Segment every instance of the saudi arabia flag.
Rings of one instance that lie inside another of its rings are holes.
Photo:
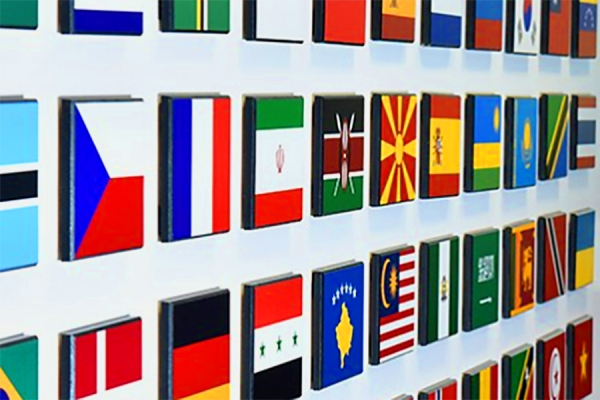
[[[420,278],[420,284],[423,300],[420,306],[421,322],[419,328],[419,341],[422,346],[458,333],[459,307],[459,240],[457,236],[422,243],[421,249]]]

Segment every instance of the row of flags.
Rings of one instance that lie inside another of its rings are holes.
[[[364,369],[365,306],[369,309],[368,362],[377,365],[413,351],[418,344],[424,346],[457,334],[459,330],[472,331],[498,322],[501,305],[503,318],[510,318],[532,309],[536,302],[543,303],[588,285],[594,281],[594,248],[595,212],[586,209],[572,213],[568,229],[566,214],[556,213],[540,216],[537,222],[525,221],[509,225],[503,229],[503,261],[500,265],[500,230],[491,228],[465,234],[463,269],[461,273],[460,239],[457,235],[423,241],[418,249],[408,244],[371,253],[368,279],[363,262],[350,261],[314,270],[312,276],[311,340],[307,334],[304,311],[304,279],[302,275],[290,273],[242,284],[241,329],[241,398],[267,398],[288,399],[301,397],[304,354],[311,348],[311,388],[320,390],[361,374]],[[160,398],[230,398],[231,309],[229,289],[216,288],[160,301],[159,356]],[[135,398],[142,376],[142,319],[126,316],[64,332],[60,336],[60,397],[66,399],[88,398],[108,391]],[[16,398],[37,398],[37,337],[16,336],[0,342],[0,392]],[[468,389],[474,396],[497,391],[489,376],[471,373]],[[538,365],[553,364],[554,351],[538,352]],[[591,358],[591,335],[584,347]],[[553,335],[546,340],[551,347],[555,340]],[[483,381],[492,386],[482,388]],[[564,331],[558,340],[564,341]],[[30,356],[32,362],[23,364]],[[503,283],[500,297],[501,275]]]
[[[460,48],[462,41],[462,18],[466,16],[466,48],[479,50],[502,51],[503,41],[507,52],[521,54],[547,54],[580,58],[595,58],[597,37],[597,0],[514,0],[505,3],[501,0],[480,0],[466,1],[428,0],[421,3],[421,44],[429,46]],[[289,43],[303,43],[306,29],[313,14],[312,33],[314,42],[321,42],[364,46],[366,33],[366,7],[371,3],[371,39],[376,40],[406,42],[414,42],[417,19],[417,0],[349,0],[341,2],[337,0],[314,0],[312,14],[308,2],[300,0],[277,1],[273,0],[248,0],[243,2],[243,35],[246,40],[269,41]],[[71,34],[142,35],[144,28],[144,3],[140,0],[58,0],[60,32]],[[228,33],[230,29],[230,0],[164,0],[159,2],[160,29],[165,32],[196,33]],[[38,26],[38,0],[0,0],[0,27],[34,29]],[[503,24],[507,33],[503,39]]]

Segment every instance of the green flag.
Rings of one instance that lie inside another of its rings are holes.
[[[38,0],[0,0],[0,28],[34,29],[36,29],[38,25]]]

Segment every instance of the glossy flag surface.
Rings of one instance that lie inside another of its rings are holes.
[[[458,400],[458,385],[456,380],[452,379],[447,379],[438,383],[421,390],[418,394],[418,400]]]
[[[244,107],[244,126],[242,187],[243,197],[242,212],[243,228],[254,229],[298,221],[302,219],[304,180],[304,150],[308,148],[309,135],[304,126],[304,99],[298,95],[293,97],[246,97]]]
[[[534,346],[527,344],[514,349],[503,355],[502,360],[502,399],[528,400],[533,400],[534,396],[535,362]]]
[[[160,371],[160,381],[159,390],[161,399],[194,399],[201,400],[230,398],[230,300],[229,291],[225,289],[212,289],[160,301],[160,357],[159,361]]]
[[[504,228],[503,237],[503,318],[510,318],[532,309],[535,304],[535,282],[534,278],[535,264],[535,233],[536,227],[535,222],[527,220],[515,223]]]
[[[416,0],[372,0],[371,22],[372,38],[374,40],[408,42],[412,43],[415,39]]]
[[[569,151],[567,146],[569,133],[570,124],[569,120],[570,116],[569,101],[568,95],[560,94],[543,94],[540,100],[540,127],[539,144],[540,148],[539,167],[539,176],[541,180],[549,180],[562,178],[567,176],[568,170],[568,165],[567,160]]]
[[[542,0],[508,0],[507,3],[505,46],[508,53],[528,55],[533,55],[538,54],[540,45],[541,31],[541,20],[540,13]]]
[[[505,112],[506,117],[505,124],[504,151],[505,156],[504,173],[504,187],[508,189],[513,189],[534,186],[537,180],[537,147],[538,125],[538,102],[536,98],[520,97],[510,97],[506,99]]]
[[[458,333],[460,302],[459,239],[456,235],[422,242],[420,247],[419,280],[419,344],[423,346],[446,338]]]
[[[38,0],[0,0],[0,28],[25,29],[37,29],[38,23]]]
[[[376,365],[412,351],[416,344],[417,314],[417,277],[416,254],[414,246],[400,246],[402,247],[372,253],[371,260],[370,320],[369,361],[371,365]]]
[[[593,390],[594,372],[593,361],[594,338],[593,331],[593,319],[590,315],[585,315],[568,324],[567,329],[567,372],[566,391],[568,399],[579,400],[587,397],[591,395]]]
[[[557,329],[542,337],[537,340],[536,349],[536,362],[537,366],[536,389],[536,394],[538,399],[560,400],[566,398],[566,377],[567,373],[566,368],[566,336],[563,330]]]
[[[165,0],[160,2],[160,14],[161,30],[168,32],[228,33],[230,29],[230,0]]]
[[[0,272],[20,268],[33,266],[38,263],[38,115],[38,103],[34,100],[26,100],[21,98],[9,99],[0,97]]]
[[[139,122],[143,115],[143,104],[141,100],[125,99],[88,100],[62,99],[60,141],[60,176],[61,182],[60,205],[60,248],[62,261],[68,261],[143,247],[144,240],[143,229],[144,201],[144,179],[142,165],[130,156],[144,147],[146,133]]]
[[[503,0],[476,0],[467,2],[467,32],[466,47],[470,49],[496,51],[502,51],[502,34],[503,14],[504,4]]]
[[[588,169],[594,168],[596,164],[596,151],[597,121],[596,117],[597,107],[597,100],[595,96],[587,95],[573,95],[571,101],[571,128],[569,163],[571,170]]]
[[[159,187],[160,224],[159,229],[161,241],[173,241],[226,232],[230,229],[230,176],[231,134],[230,99],[226,97],[187,97],[163,96],[161,100],[160,155],[159,167],[160,175]]]
[[[361,209],[363,205],[364,167],[364,98],[360,96],[316,96],[313,108],[313,127],[312,214],[317,217]]]
[[[463,297],[464,301],[463,308],[463,330],[470,331],[498,322],[499,297],[500,267],[500,232],[496,229],[488,229],[465,234],[464,265],[464,276],[463,281],[465,285]]]
[[[573,0],[547,0],[542,2],[542,25],[541,48],[541,53],[544,54],[560,56],[569,56],[571,53],[570,44],[571,46],[571,28],[572,18],[571,14],[572,10]]]
[[[129,35],[138,36],[143,34],[143,0],[69,0],[59,2],[59,11],[60,31],[64,34],[86,34],[109,35]]]
[[[497,95],[468,95],[466,102],[465,147],[465,189],[468,193],[498,189],[500,185],[500,173],[502,158],[501,132],[502,127],[501,96]]]
[[[365,45],[366,18],[366,0],[348,0],[344,1],[336,0],[313,0],[313,41],[337,44],[356,45]]]
[[[74,400],[86,398],[95,399],[139,398],[142,393],[141,381],[142,377],[142,320],[138,318],[132,318],[127,316],[61,333],[60,338],[60,398]]]
[[[241,399],[294,399],[302,396],[302,358],[303,350],[308,344],[308,338],[303,337],[302,310],[303,295],[302,290],[302,276],[289,274],[243,284],[242,305],[242,356]]]
[[[312,373],[311,385],[313,389],[318,390],[331,386],[363,373],[364,301],[364,266],[362,262],[353,262],[343,263],[313,271],[313,316]]]
[[[38,337],[20,334],[0,339],[0,399],[14,400],[21,400],[30,399],[37,400],[39,395],[38,383],[39,377],[38,355],[39,351]]]
[[[572,6],[572,31],[571,54],[573,58],[596,58],[598,13],[598,0],[574,0]]]
[[[463,399],[472,400],[496,400],[500,399],[499,394],[499,380],[498,363],[491,361],[487,362],[468,371],[463,374],[463,388],[462,395]]]
[[[416,168],[417,146],[416,128],[417,120],[417,95],[382,95],[374,94],[372,101],[371,162],[371,206],[378,206],[405,202],[414,200],[416,196]]]
[[[461,128],[461,101],[460,96],[450,95],[424,94],[421,103],[421,124],[419,193],[421,198],[435,198],[459,195],[460,191]]]
[[[537,303],[543,303],[565,294],[567,282],[566,279],[567,270],[566,266],[567,256],[567,217],[565,213],[559,212],[551,214],[545,215],[538,217],[537,248]]]
[[[594,209],[587,208],[571,213],[570,217],[569,236],[569,290],[576,290],[590,284],[594,281],[595,255],[595,220],[596,218]]]
[[[426,46],[458,48],[461,46],[462,24],[462,2],[458,1],[438,0],[422,0],[421,43]]]
[[[309,13],[307,7],[307,2],[303,0],[289,0],[285,1],[271,0],[248,0],[244,2],[244,39],[249,40],[295,43],[302,43],[304,39],[305,26],[309,23]]]

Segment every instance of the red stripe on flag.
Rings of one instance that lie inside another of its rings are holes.
[[[408,17],[401,17],[393,15],[382,14],[381,19],[381,26],[382,28],[381,35],[383,39],[392,40],[414,41],[415,35],[415,19]]]
[[[430,174],[429,179],[429,193],[428,193],[430,197],[439,197],[454,196],[459,195],[460,189],[460,174],[442,174],[436,175]]]
[[[415,295],[414,292],[413,292],[400,296],[399,301],[400,304],[403,304],[407,302],[411,301],[415,299]]]
[[[459,120],[461,111],[461,100],[459,96],[449,95],[431,95],[431,105],[430,118],[444,118],[455,119]]]
[[[404,272],[412,270],[415,268],[415,261],[411,261],[409,262],[405,262],[400,264],[400,269],[399,267],[400,272]]]
[[[596,31],[580,31],[579,41],[578,56],[581,57],[587,57],[594,58],[596,57],[597,39],[596,37],[597,33]]]
[[[97,336],[95,332],[79,336],[75,338],[74,354],[75,358],[75,398],[80,399],[97,393]]]
[[[491,367],[491,399],[489,400],[499,400],[498,395],[498,366],[499,365],[495,364]]]
[[[415,281],[415,278],[413,277],[409,277],[411,278],[407,278],[400,280],[399,284],[401,288],[404,287],[411,285],[414,285]]]
[[[502,50],[502,20],[495,20],[477,19],[475,23],[476,34],[475,35],[475,49],[494,50]]]
[[[340,145],[341,139],[337,137],[328,136],[324,141],[323,145],[324,149],[323,164],[323,173],[326,174],[339,173],[341,164],[340,157]],[[350,138],[349,149],[350,172],[354,172],[363,171],[364,157],[364,137],[356,137],[351,134]]]
[[[579,108],[596,108],[596,97],[590,96],[579,96],[578,100],[578,104]]]
[[[594,168],[595,166],[595,156],[587,156],[585,157],[581,157],[577,158],[577,169],[585,169]]]
[[[182,399],[220,386],[229,383],[230,367],[230,335],[224,335],[219,337],[214,338],[178,348],[173,351],[173,399]]]
[[[284,191],[261,194],[255,195],[255,227],[262,227],[302,220],[302,207],[303,189],[294,189]]]
[[[137,381],[142,378],[142,320],[136,320],[131,322],[113,327],[106,330],[106,388],[107,390]]]
[[[214,99],[213,108],[213,188],[213,224],[212,228],[214,233],[230,231],[230,163],[231,151],[230,102],[229,98]]]
[[[382,342],[393,338],[414,331],[414,324],[411,324],[404,326],[382,334],[380,336],[380,342]]]
[[[302,315],[302,277],[296,277],[255,287],[254,314],[254,328],[256,329],[294,318]]]
[[[414,246],[412,246],[410,247],[404,248],[400,251],[400,255],[401,257],[411,255],[415,253],[415,250]]]
[[[380,358],[383,358],[393,354],[401,352],[414,346],[414,339],[411,339],[406,341],[385,349],[384,349],[380,351]]]
[[[406,318],[413,316],[415,314],[414,309],[411,308],[406,310],[383,317],[380,320],[380,325],[384,325],[390,323]]]
[[[454,382],[448,386],[444,387],[442,391],[442,399],[445,400],[458,400],[457,393],[457,384],[458,383]]]

